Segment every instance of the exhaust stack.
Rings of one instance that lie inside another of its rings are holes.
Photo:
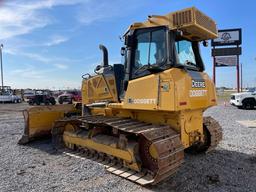
[[[103,60],[102,67],[107,67],[109,65],[108,62],[108,51],[106,47],[104,45],[100,44],[99,47],[102,51],[103,53]]]

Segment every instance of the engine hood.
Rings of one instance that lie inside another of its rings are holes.
[[[252,92],[243,92],[239,93],[234,93],[230,95],[239,96],[248,96],[252,95]]]

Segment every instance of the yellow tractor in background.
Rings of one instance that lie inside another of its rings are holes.
[[[217,30],[215,22],[196,8],[193,7],[162,16],[158,15],[149,16],[146,22],[132,24],[124,35],[125,45],[121,50],[124,60],[124,64],[109,65],[107,48],[100,44],[100,48],[103,52],[103,64],[96,67],[94,75],[87,74],[83,76],[82,85],[82,105],[80,114],[79,109],[71,105],[62,105],[38,107],[34,107],[24,111],[25,123],[25,133],[18,143],[23,144],[42,136],[52,134],[52,142],[55,148],[67,147],[106,165],[108,171],[142,185],[155,184],[175,173],[184,160],[184,151],[201,152],[208,152],[214,149],[222,138],[222,130],[219,124],[211,117],[203,117],[203,113],[207,108],[216,105],[215,85],[205,72],[204,64],[201,57],[199,47],[200,43],[207,44],[207,40],[217,38]]]

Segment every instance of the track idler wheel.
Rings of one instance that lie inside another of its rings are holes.
[[[69,130],[76,131],[81,123],[79,120],[73,119],[75,120],[69,119],[65,120],[65,119],[57,121],[54,124],[54,126],[51,131],[52,135],[52,142],[53,148],[58,149],[63,148],[64,146],[63,138],[63,134],[65,130]]]
[[[154,148],[151,141],[148,140],[143,137],[142,136],[139,140],[139,150],[140,158],[142,162],[143,167],[150,171],[150,172],[155,173],[156,173],[158,169],[157,158],[157,151],[152,148]]]

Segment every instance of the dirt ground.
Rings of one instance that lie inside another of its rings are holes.
[[[252,129],[244,127],[236,122],[236,120],[256,120],[256,110],[240,110],[230,106],[220,105],[207,110],[205,115],[210,115],[219,121],[223,128],[224,138],[220,145],[213,153],[197,155],[186,155],[184,164],[176,174],[155,186],[142,187],[129,181],[120,178],[105,171],[104,167],[90,160],[83,160],[70,157],[60,153],[56,153],[52,149],[50,140],[44,140],[36,141],[24,146],[17,145],[17,141],[21,137],[24,127],[24,123],[21,111],[29,106],[26,104],[0,104],[0,192],[15,191],[96,191],[182,191],[214,191],[218,192],[223,191],[256,191],[256,129]]]

